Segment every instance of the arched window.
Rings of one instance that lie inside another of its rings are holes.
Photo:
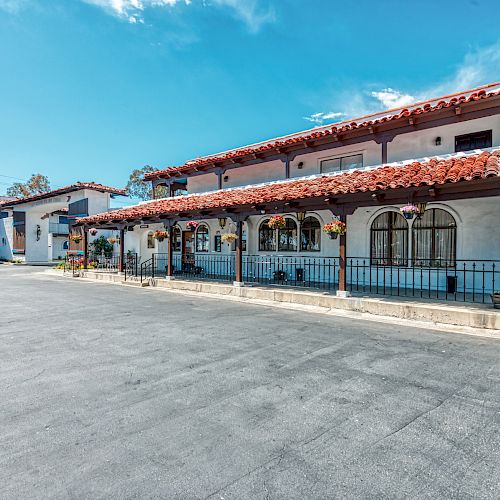
[[[149,231],[147,235],[147,248],[150,249],[154,249],[155,247],[155,240],[153,236],[153,232],[151,231]]]
[[[456,253],[456,222],[453,216],[448,212],[444,210],[435,208],[426,210],[422,217],[414,222],[413,227],[413,253],[414,265],[430,267],[452,267],[455,265]]]
[[[181,231],[179,227],[178,226],[174,226],[172,234],[173,241],[172,242],[173,251],[176,252],[180,252],[181,250]]]
[[[62,250],[67,250],[69,249],[69,245],[68,241],[64,241],[63,244],[62,248],[64,249]]]
[[[196,232],[196,252],[209,252],[209,231],[207,226],[203,224],[200,224]]]
[[[275,251],[276,247],[275,230],[268,227],[269,219],[265,219],[261,224],[259,228],[259,251]]]
[[[372,265],[382,265],[403,266],[407,266],[408,238],[408,223],[400,213],[389,211],[381,214],[374,219],[371,226],[371,261]]]
[[[297,251],[297,226],[294,220],[290,218],[286,218],[286,226],[282,229],[278,229],[278,251]]]
[[[321,226],[319,221],[314,217],[306,217],[302,223],[300,232],[301,234],[301,251],[320,251]]]

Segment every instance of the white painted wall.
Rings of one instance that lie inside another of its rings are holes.
[[[399,161],[453,153],[455,149],[455,136],[492,129],[492,146],[500,146],[500,115],[483,118],[400,135],[388,144],[388,162]],[[298,156],[290,163],[290,177],[298,177],[316,174],[320,173],[320,162],[325,159],[354,154],[362,153],[364,166],[375,166],[381,164],[382,156],[381,145],[372,140],[364,143],[334,148],[330,150],[310,153]],[[223,183],[223,188],[236,187],[275,180],[284,179],[285,171],[284,162],[277,160],[229,170],[224,174],[228,176],[228,182]],[[213,172],[202,175],[188,178],[188,193],[199,193],[217,189],[217,177]],[[435,140],[437,136],[441,137],[441,146],[435,146]],[[297,168],[300,162],[304,163],[302,169]]]
[[[6,218],[0,219],[0,258],[4,259],[9,260],[16,258],[12,253],[13,241],[13,220],[12,215]]]

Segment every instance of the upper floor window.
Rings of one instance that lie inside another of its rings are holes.
[[[314,217],[306,217],[302,223],[300,231],[301,237],[301,251],[320,251],[320,247],[321,227],[320,222]]]
[[[413,225],[413,253],[414,265],[430,267],[453,267],[455,264],[456,252],[456,222],[453,216],[445,210],[439,209],[427,209],[421,218],[416,220]]]
[[[485,131],[477,132],[474,133],[461,135],[455,137],[455,152],[467,151],[476,149],[480,149],[492,147],[492,130]]]
[[[363,154],[353,154],[355,155],[350,155],[322,160],[320,163],[320,173],[326,173],[346,170],[354,168],[359,168],[363,167]]]
[[[408,230],[408,223],[400,213],[388,211],[381,214],[375,218],[371,226],[371,259],[372,265],[407,266]]]
[[[202,224],[198,228],[196,232],[196,252],[209,252],[209,231],[207,226]]]

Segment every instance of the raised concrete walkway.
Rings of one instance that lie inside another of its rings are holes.
[[[181,292],[198,293],[222,297],[276,303],[319,308],[324,312],[331,310],[395,318],[421,322],[429,322],[435,325],[451,325],[479,329],[500,330],[500,310],[494,310],[491,305],[433,301],[429,300],[410,300],[405,298],[364,296],[340,297],[326,292],[268,286],[250,286],[236,287],[231,284],[205,281],[190,281],[177,279],[169,280],[157,278],[141,283],[133,280],[125,282],[121,275],[87,271],[83,271],[81,277],[89,280],[110,282],[130,286],[148,286]],[[58,271],[46,271],[54,273]]]

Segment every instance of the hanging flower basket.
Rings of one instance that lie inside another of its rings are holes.
[[[347,227],[345,223],[339,220],[333,220],[332,222],[328,223],[323,226],[323,231],[329,235],[331,239],[336,239],[340,235],[346,234]]]
[[[401,212],[406,219],[411,220],[415,215],[420,213],[419,209],[416,205],[412,204],[408,204],[400,209]]]
[[[83,238],[82,235],[78,234],[75,234],[70,236],[70,240],[75,243],[77,243],[77,244],[81,242]]]
[[[199,222],[195,221],[188,221],[186,224],[187,229],[194,230],[199,226]]]
[[[161,242],[168,237],[168,234],[166,230],[157,230],[153,233],[153,237],[159,241],[160,242]]]
[[[221,241],[223,242],[232,243],[237,240],[238,237],[237,234],[233,233],[224,233],[221,237]]]
[[[117,238],[113,236],[109,237],[108,236],[107,240],[110,244],[114,245],[114,244],[119,242],[119,238]]]
[[[90,228],[89,230],[89,234],[93,236],[95,236],[97,234],[98,230],[95,228]]]
[[[286,226],[286,221],[284,217],[280,215],[278,215],[270,218],[268,223],[268,227],[272,229],[284,229]]]

